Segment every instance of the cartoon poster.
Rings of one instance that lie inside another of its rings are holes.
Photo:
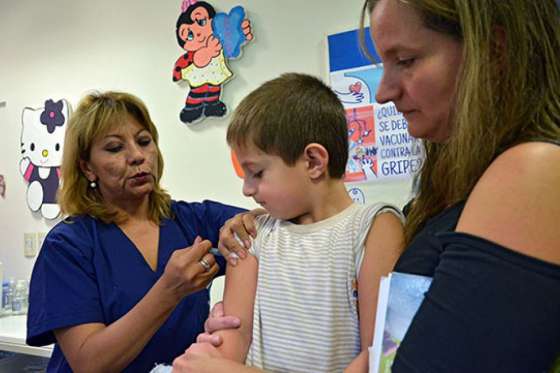
[[[244,8],[240,6],[233,7],[229,13],[217,13],[214,7],[205,1],[189,0],[183,0],[180,13],[176,25],[176,35],[177,41],[184,53],[176,61],[173,72],[173,81],[188,86],[189,90],[184,105],[179,114],[180,120],[186,124],[193,124],[199,122],[207,117],[223,117],[227,111],[227,105],[221,100],[222,86],[234,75],[228,64],[228,60],[240,58],[242,46],[253,39],[250,22],[246,17]]]
[[[60,181],[60,170],[63,150],[65,129],[69,116],[69,104],[64,100],[55,101],[48,99],[41,108],[35,109],[27,107],[23,109],[22,118],[20,171],[28,185],[26,198],[29,209],[34,212],[40,212],[45,219],[55,219],[60,214],[60,208],[56,201],[56,195]]]
[[[349,158],[344,181],[351,183],[376,182],[409,178],[421,168],[423,157],[421,142],[408,134],[406,120],[393,103],[378,104],[375,99],[375,94],[381,80],[383,69],[369,36],[369,29],[365,29],[366,45],[374,59],[373,63],[361,50],[358,30],[329,35],[327,39],[328,47],[330,85],[346,108],[349,142]],[[353,194],[360,198],[360,188],[355,186]]]

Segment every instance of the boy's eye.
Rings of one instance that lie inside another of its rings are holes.
[[[263,170],[256,172],[252,175],[256,178],[261,178],[263,174]]]
[[[397,65],[398,65],[402,67],[408,67],[412,65],[415,61],[415,58],[404,58],[400,59],[401,58],[397,59]]]

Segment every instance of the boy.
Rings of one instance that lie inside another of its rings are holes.
[[[258,232],[247,258],[227,268],[224,302],[225,314],[240,317],[240,329],[219,331],[225,343],[218,348],[222,356],[270,372],[315,372],[368,371],[367,348],[372,341],[379,278],[391,271],[402,247],[403,237],[400,213],[392,207],[382,204],[367,206],[353,204],[342,181],[348,155],[347,128],[344,109],[334,93],[315,77],[291,73],[267,82],[247,96],[236,109],[227,133],[227,139],[244,171],[243,193],[258,202],[269,214],[257,217]],[[215,371],[231,371],[227,361],[219,360],[221,365],[215,366]],[[209,356],[219,356],[218,351],[213,351]],[[174,368],[181,368],[178,361]]]

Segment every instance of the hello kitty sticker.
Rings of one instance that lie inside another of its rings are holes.
[[[60,214],[60,209],[56,201],[56,195],[59,185],[65,129],[69,114],[69,104],[64,100],[56,101],[49,99],[45,101],[44,107],[37,109],[27,107],[23,109],[22,119],[20,171],[28,185],[26,200],[31,211],[36,212],[40,211],[41,215],[47,219],[55,219]]]
[[[179,115],[181,121],[186,124],[192,124],[200,121],[207,117],[223,117],[227,111],[227,107],[221,99],[222,87],[233,75],[227,63],[229,59],[239,58],[242,46],[253,39],[250,22],[246,17],[243,7],[239,6],[235,7],[228,13],[217,13],[212,5],[204,1],[190,0],[182,1],[181,13],[176,24],[176,36],[179,46],[186,52],[176,61],[173,72],[173,81],[187,84],[189,89],[184,106]]]

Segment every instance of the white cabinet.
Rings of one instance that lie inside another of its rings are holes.
[[[45,357],[50,357],[53,349],[53,345],[41,347],[33,347],[25,344],[26,332],[26,319],[27,315],[16,315],[12,316],[0,317],[0,350],[8,351],[30,355]]]
[[[0,361],[0,373],[4,373],[27,372],[25,373],[45,372],[49,357],[51,356],[53,346],[37,347],[29,346],[25,344],[26,332],[26,315],[9,316],[0,317],[0,351],[3,351]]]

